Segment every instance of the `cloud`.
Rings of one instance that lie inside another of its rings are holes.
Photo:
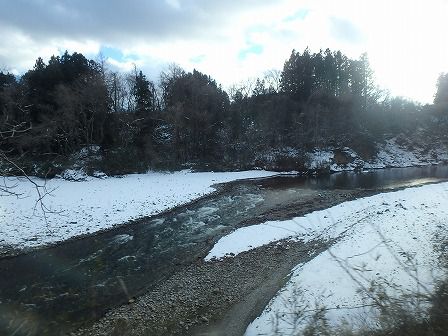
[[[330,22],[332,35],[339,41],[346,42],[352,44],[357,44],[363,41],[364,39],[361,33],[357,27],[351,22],[345,19],[334,17],[330,17]]]
[[[0,30],[2,34],[0,41],[0,68],[6,66],[18,73],[31,68],[38,56],[48,59],[52,54],[60,54],[66,49],[70,52],[78,51],[93,59],[101,50],[113,67],[127,70],[135,63],[156,80],[158,71],[167,64],[174,62],[190,71],[194,68],[212,76],[225,86],[258,75],[269,69],[281,69],[293,49],[302,50],[308,47],[314,52],[324,49],[340,50],[354,59],[366,51],[380,83],[394,94],[407,96],[425,102],[431,101],[438,73],[448,70],[448,50],[444,43],[444,14],[448,12],[448,2],[444,0],[416,0],[410,5],[406,0],[300,0],[228,0],[224,1],[196,0],[94,0],[0,0]]]
[[[153,61],[158,64],[176,62],[188,67],[199,63],[215,52],[209,49],[216,45],[222,52],[233,48],[219,48],[219,44],[227,43],[234,44],[235,40],[233,34],[236,30],[228,27],[240,27],[241,17],[249,18],[248,13],[253,13],[276,5],[276,0],[247,0],[242,2],[238,0],[217,1],[201,0],[174,0],[158,1],[136,0],[131,1],[115,0],[13,0],[0,0],[0,30],[2,34],[0,41],[0,66],[5,66],[24,71],[33,66],[35,60],[39,57],[47,59],[54,54],[59,54],[65,50],[82,52],[88,57],[94,57],[104,47],[119,49],[125,54],[136,54],[138,63],[152,67],[149,63]],[[116,63],[127,63],[115,55],[110,55]],[[204,55],[201,60],[195,58],[198,54]]]
[[[72,53],[76,51],[89,56],[93,57],[98,54],[100,47],[100,43],[94,40],[84,39],[85,40],[62,39],[50,38],[47,40],[33,39],[28,35],[9,28],[5,28],[0,23],[0,30],[3,34],[0,43],[0,69],[5,68],[17,74],[21,73],[33,67],[35,61],[39,56],[44,59],[48,59],[53,55],[60,55],[66,50]]]
[[[189,59],[190,62],[195,64],[199,64],[203,62],[206,58],[206,55],[202,54],[200,55],[194,56]]]
[[[179,1],[180,0],[165,0],[166,3],[175,9],[179,10],[181,9],[181,5]]]
[[[187,38],[191,36],[209,36],[212,31],[220,31],[233,16],[254,6],[261,6],[275,2],[266,0],[259,1],[251,0],[242,2],[231,0],[226,1],[190,0],[181,1],[177,0],[159,1],[135,0],[131,1],[115,0],[79,0],[75,1],[67,0],[0,0],[1,7],[0,20],[5,26],[13,27],[33,38],[66,38],[79,39],[83,38],[98,39],[107,43],[114,43],[132,40],[158,41],[166,39]]]
[[[135,67],[140,68],[143,64],[141,61],[137,60],[122,60],[120,61],[110,57],[106,59],[106,61],[113,69],[117,69],[121,72],[131,72]]]

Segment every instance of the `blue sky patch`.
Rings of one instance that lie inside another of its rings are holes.
[[[259,44],[249,43],[249,45],[247,48],[243,49],[239,52],[238,58],[241,60],[242,60],[246,59],[249,54],[254,54],[258,55],[262,53],[264,49],[264,47],[263,46]]]
[[[136,55],[128,54],[130,55],[124,55],[122,51],[120,49],[112,47],[106,46],[102,46],[100,50],[100,51],[104,56],[104,57],[113,59],[120,62],[129,61],[135,61],[139,59],[140,58]]]
[[[299,10],[293,14],[287,17],[282,21],[287,22],[289,22],[297,20],[304,20],[310,11],[307,9],[301,9]]]
[[[201,63],[205,60],[206,56],[203,54],[195,56],[194,56],[189,59],[190,62],[193,63],[197,64]]]

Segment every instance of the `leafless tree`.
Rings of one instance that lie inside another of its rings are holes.
[[[280,91],[281,79],[281,71],[276,69],[272,69],[264,72],[264,79],[267,87],[269,91],[271,91],[277,93]]]
[[[25,171],[14,159],[10,158],[11,150],[8,150],[8,144],[23,135],[29,133],[32,129],[32,125],[25,122],[21,122],[17,123],[11,122],[7,112],[1,116],[0,141],[0,175],[1,179],[0,186],[0,197],[13,197],[22,198],[26,196],[18,188],[19,181],[17,175],[19,175],[26,180],[35,191],[37,195],[37,199],[34,206],[34,212],[40,212],[47,222],[47,214],[53,211],[48,208],[43,199],[52,192],[48,190],[46,184],[46,179],[43,179],[42,183],[37,182],[37,180],[29,176]],[[26,109],[30,106],[21,107],[19,106],[20,109]]]

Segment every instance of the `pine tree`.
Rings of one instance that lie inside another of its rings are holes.
[[[143,73],[140,70],[135,77],[135,81],[133,93],[135,98],[135,112],[138,116],[143,117],[147,117],[155,108],[155,91],[153,83],[149,81]]]
[[[437,83],[437,89],[434,100],[434,104],[448,106],[448,73],[441,73],[439,77]]]

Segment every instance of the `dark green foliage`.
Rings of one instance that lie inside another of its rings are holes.
[[[14,75],[11,74],[7,72],[7,73],[0,72],[0,90],[2,91],[7,88],[16,84],[16,80],[14,76]]]
[[[352,60],[339,51],[324,50],[314,54],[307,49],[301,53],[293,51],[281,72],[269,71],[264,77],[244,84],[232,91],[231,97],[209,76],[198,71],[188,72],[174,65],[161,74],[158,87],[136,68],[129,74],[110,72],[101,64],[85,58],[82,54],[65,52],[62,56],[52,56],[47,64],[39,57],[34,67],[18,79],[8,73],[0,72],[0,130],[1,134],[0,151],[14,157],[25,155],[38,162],[54,162],[55,158],[68,158],[83,148],[93,145],[101,146],[104,164],[101,169],[112,173],[140,171],[150,168],[167,168],[194,167],[204,169],[243,169],[256,166],[282,169],[303,169],[303,159],[288,154],[290,150],[303,152],[328,146],[339,148],[346,146],[353,148],[367,160],[375,153],[375,141],[401,134],[412,134],[416,128],[429,130],[444,139],[448,120],[448,75],[440,75],[434,106],[423,107],[401,98],[380,98],[380,92],[375,86],[367,55],[363,55],[357,60]]]
[[[195,70],[191,73],[187,73],[183,72],[179,75],[174,75],[165,78],[165,82],[163,88],[164,103],[165,109],[163,116],[168,120],[171,125],[171,138],[177,157],[180,162],[186,162],[200,160],[211,160],[220,152],[221,138],[220,130],[222,130],[229,108],[229,99],[226,93],[216,83],[212,78]]]
[[[444,73],[439,76],[437,83],[437,91],[435,95],[434,102],[435,104],[448,106],[448,73]]]
[[[108,108],[107,91],[96,63],[87,60],[83,55],[76,53],[70,55],[66,52],[62,57],[52,57],[47,65],[39,57],[33,70],[28,71],[22,78],[16,92],[16,98],[12,100],[13,106],[8,112],[8,118],[11,122],[28,124],[30,129],[26,137],[19,138],[14,144],[18,153],[31,152],[37,154],[49,153],[66,155],[71,153],[82,145],[87,145],[101,142],[103,138],[103,125]]]
[[[355,89],[352,84],[356,82],[355,78],[358,74],[358,70],[354,65],[360,61],[354,61],[349,59],[339,51],[333,53],[328,49],[323,52],[322,50],[317,53],[311,54],[308,48],[301,54],[293,50],[291,56],[285,63],[281,79],[281,90],[299,101],[306,101],[315,94],[324,92],[337,97],[341,97],[350,93],[354,93]]]
[[[7,97],[9,96],[13,93],[14,89],[17,84],[15,77],[12,75],[13,74],[0,72],[0,116],[4,116],[7,112],[7,110],[11,107],[7,105],[10,104],[12,99],[11,98],[13,97]]]
[[[155,112],[156,106],[156,99],[155,88],[153,83],[147,80],[146,76],[140,71],[135,77],[135,82],[133,92],[135,99],[135,113],[140,117],[145,117]]]

